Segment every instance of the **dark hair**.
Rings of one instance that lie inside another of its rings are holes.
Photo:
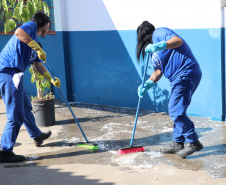
[[[46,14],[40,12],[35,14],[34,14],[31,19],[30,21],[32,21],[36,23],[38,27],[38,29],[44,27],[47,23],[51,24],[51,22],[49,18]]]
[[[150,43],[153,43],[152,38],[153,33],[155,29],[155,28],[152,24],[147,21],[145,21],[140,25],[138,26],[137,31],[137,41],[136,52],[138,62],[140,59],[141,52],[142,54],[143,59],[145,54],[144,50],[146,46]]]

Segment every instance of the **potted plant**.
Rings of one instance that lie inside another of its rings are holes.
[[[33,109],[34,116],[36,121],[36,124],[40,126],[50,126],[54,124],[55,124],[55,107],[54,103],[55,97],[51,91],[50,89],[51,85],[51,82],[50,82],[43,77],[43,76],[39,74],[33,64],[30,66],[29,71],[31,74],[31,81],[32,83],[36,83],[37,94],[34,98],[33,96],[31,97]]]
[[[6,34],[14,30],[17,26],[29,21],[33,15],[41,11],[49,16],[50,11],[48,5],[44,1],[38,0],[0,0],[0,9],[2,8],[1,18],[4,22],[4,33]],[[51,83],[47,80],[41,75],[37,73],[37,71],[33,65],[32,65],[29,70],[31,74],[31,81],[32,83],[36,82],[37,96],[31,98],[32,100],[33,110],[37,125],[44,126],[49,126],[54,124],[55,122],[54,96],[52,92],[50,91]]]

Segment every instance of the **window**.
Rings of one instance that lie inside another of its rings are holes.
[[[47,3],[49,7],[50,13],[49,17],[51,21],[51,28],[49,34],[55,34],[55,26],[54,11],[53,0],[42,0]]]
[[[44,2],[48,4],[50,10],[50,14],[49,17],[51,21],[51,29],[49,33],[50,34],[55,34],[55,24],[54,13],[53,0],[41,0]],[[1,16],[0,18],[0,34],[3,35],[4,35],[4,22],[6,21],[1,20]],[[15,22],[17,23],[17,27],[21,26],[23,24],[22,22],[18,23],[20,22]],[[3,8],[1,6],[0,13],[0,17],[3,11]],[[13,32],[7,33],[9,34],[13,34],[15,30],[11,31]],[[25,2],[27,1],[25,0],[24,0]]]

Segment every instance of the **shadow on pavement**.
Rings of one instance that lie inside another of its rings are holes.
[[[43,185],[50,184],[66,184],[87,185],[113,185],[114,183],[107,182],[103,183],[99,182],[101,180],[95,179],[89,179],[85,176],[79,175],[77,175],[74,173],[62,171],[62,169],[57,169],[57,167],[50,168],[47,166],[37,166],[33,163],[34,166],[30,166],[26,164],[24,164],[18,163],[20,164],[12,165],[6,165],[4,166],[4,170],[1,170],[0,178],[4,180],[4,184],[11,185],[13,185],[18,184],[16,185],[33,184]],[[29,174],[30,175],[25,175],[25,174]],[[12,179],[12,175],[13,173],[13,177]]]

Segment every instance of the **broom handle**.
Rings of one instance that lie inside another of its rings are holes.
[[[71,108],[71,107],[67,100],[63,94],[60,88],[58,88],[60,93],[64,99],[64,100],[66,103],[68,107],[74,118],[74,119],[76,122],[79,128],[87,143],[89,143],[89,142],[86,137],[84,132],[83,131],[83,130],[78,121],[72,109]],[[45,64],[52,78],[54,79],[54,77],[50,70],[49,66],[48,66],[46,62]]]
[[[136,113],[134,126],[131,140],[130,145],[131,148],[133,146],[133,142],[136,128],[137,121],[139,112],[141,98],[139,97],[137,109]],[[142,88],[143,88],[145,79],[148,66],[149,59],[149,55],[151,54],[148,54],[146,65],[143,78],[142,84]]]

